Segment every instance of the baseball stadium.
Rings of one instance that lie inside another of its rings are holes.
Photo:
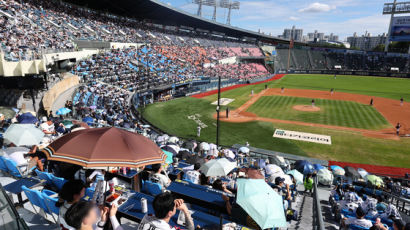
[[[295,0],[300,6],[272,0],[115,0],[0,0],[0,202],[0,229],[118,230],[131,229],[150,230],[195,229],[254,230],[261,229],[283,230],[288,229],[410,230],[410,16],[410,2],[345,1]],[[325,30],[329,35],[316,31],[305,34],[294,26],[277,36],[264,31],[277,31],[293,22]],[[366,29],[364,36],[358,36],[352,27]],[[333,27],[345,37],[343,42],[328,27]],[[381,31],[383,35],[373,36],[368,31]],[[272,20],[270,11],[275,11],[277,21]],[[339,14],[348,19],[336,19]]]

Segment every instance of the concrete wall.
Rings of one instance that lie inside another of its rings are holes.
[[[57,99],[59,95],[63,93],[65,91],[75,86],[79,85],[80,81],[78,76],[70,73],[66,73],[63,77],[65,78],[56,84],[50,89],[45,93],[42,100],[44,109],[47,113],[51,110],[55,100]]]
[[[38,74],[46,71],[46,67],[44,64],[43,60],[27,61],[10,62],[5,60],[4,59],[4,54],[0,52],[0,76],[6,76],[4,77],[13,76],[24,76],[28,74]]]
[[[27,61],[9,62],[4,59],[4,54],[0,52],[0,76],[8,77],[9,76],[24,76],[30,74],[37,74],[47,72],[47,65],[52,64],[56,61],[61,60],[73,59],[80,60],[88,57],[99,52],[99,50],[83,50],[81,51],[69,52],[55,53],[45,54],[42,59],[31,61]]]

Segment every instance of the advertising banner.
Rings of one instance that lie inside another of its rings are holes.
[[[410,16],[401,16],[399,17],[394,17],[392,21],[392,27],[390,33],[390,40],[393,41],[410,41]]]
[[[322,144],[326,144],[331,145],[331,136],[321,135],[309,133],[300,132],[284,130],[280,129],[276,129],[273,136],[274,137],[278,138],[295,140],[304,141]]]

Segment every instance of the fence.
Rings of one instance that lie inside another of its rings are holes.
[[[318,193],[318,187],[317,189],[318,180],[316,176],[314,179],[313,204],[313,225],[314,229],[319,230],[324,230],[324,223],[322,213],[319,196]]]

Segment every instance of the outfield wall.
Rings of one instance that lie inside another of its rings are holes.
[[[410,78],[410,73],[390,72],[369,71],[357,70],[305,70],[288,70],[290,71],[283,70],[279,70],[278,73],[283,74],[287,74],[285,73],[292,74],[326,74],[331,75],[335,74],[340,75],[351,75],[366,76],[385,77],[406,78]]]

